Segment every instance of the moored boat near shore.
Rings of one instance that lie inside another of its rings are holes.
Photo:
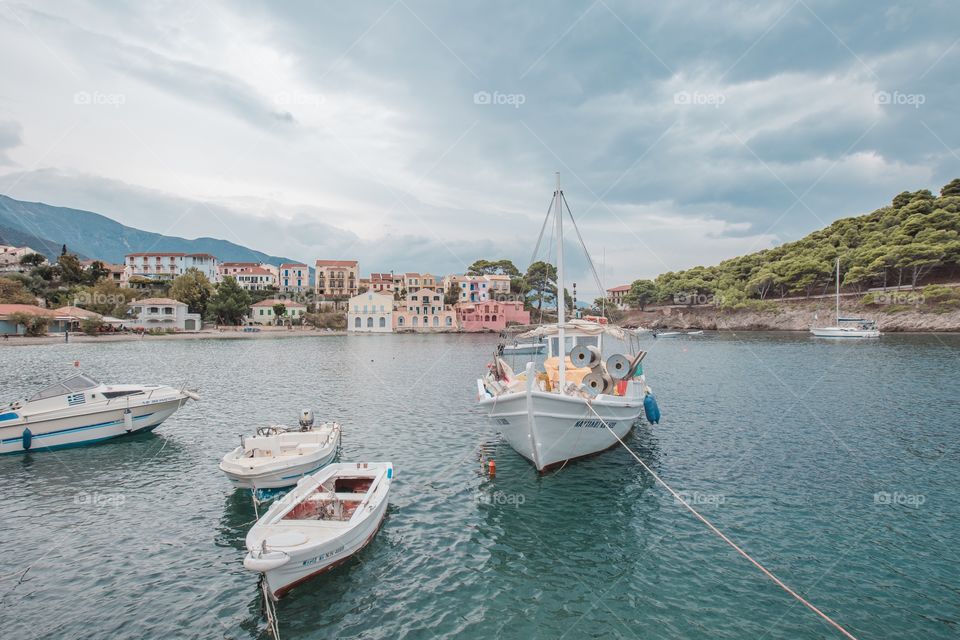
[[[305,410],[301,412],[298,427],[292,428],[281,425],[259,428],[255,436],[241,437],[241,444],[223,457],[218,466],[235,487],[254,490],[283,488],[295,485],[301,477],[319,470],[334,460],[340,445],[341,427],[337,422],[330,422],[314,427],[313,411]]]
[[[158,385],[115,384],[109,385],[103,384],[84,374],[75,374],[38,392],[30,398],[0,406],[0,453],[11,453],[51,450],[94,443],[125,435],[153,430],[191,399],[199,400],[199,395],[194,391]]]
[[[344,562],[367,545],[377,532],[386,514],[388,495],[393,476],[393,465],[389,462],[335,463],[312,475],[302,478],[291,492],[276,501],[246,535],[247,552],[243,566],[264,576],[269,594],[274,598],[280,598],[297,585]]]

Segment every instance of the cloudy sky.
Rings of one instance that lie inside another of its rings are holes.
[[[100,212],[128,225],[184,237],[215,236],[295,259],[360,258],[362,271],[461,271],[476,258],[508,257],[526,267],[559,170],[570,206],[608,287],[669,270],[705,264],[795,239],[840,217],[871,211],[904,189],[937,188],[960,174],[960,73],[960,4],[953,0],[833,2],[810,0],[711,3],[601,0],[563,3],[471,2],[161,2],[0,2],[0,194]],[[588,294],[584,263],[568,245],[573,275]]]

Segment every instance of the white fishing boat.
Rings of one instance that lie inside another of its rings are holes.
[[[315,427],[313,412],[305,409],[301,414],[298,427],[291,428],[281,425],[259,428],[255,436],[241,437],[241,444],[223,457],[218,466],[235,487],[250,489],[272,489],[293,486],[301,477],[319,470],[334,460],[340,445],[341,427],[337,422],[327,422]]]
[[[534,355],[543,353],[546,349],[546,344],[539,342],[529,342],[523,343],[515,342],[513,345],[505,346],[503,350],[504,355]]]
[[[547,357],[540,370],[530,361],[522,373],[515,373],[500,356],[495,356],[487,374],[477,381],[478,401],[513,449],[529,460],[542,472],[566,463],[570,460],[600,452],[613,446],[628,433],[645,408],[652,422],[659,420],[659,411],[644,378],[641,362],[646,354],[638,349],[633,353],[612,355],[603,361],[604,337],[634,344],[634,333],[609,324],[603,318],[565,319],[563,241],[563,208],[567,206],[557,177],[556,190],[537,244],[538,249],[552,211],[555,216],[558,278],[557,287],[558,323],[541,326],[518,336],[518,340],[534,338],[547,341]],[[599,288],[603,289],[584,246],[584,251]],[[567,211],[579,238],[575,220],[567,207]]]
[[[36,393],[32,397],[0,406],[0,454],[51,450],[94,443],[128,434],[149,431],[155,428],[174,413],[190,399],[199,400],[199,395],[194,391],[158,385],[114,384],[103,384],[84,374],[75,374]]]
[[[840,261],[838,256],[836,263],[836,325],[826,327],[814,327],[809,330],[815,337],[842,338],[878,338],[881,334],[875,321],[857,317],[840,317]]]
[[[697,330],[693,331],[689,331],[685,334],[693,336],[701,335],[705,334],[703,330]]]
[[[264,575],[268,592],[274,598],[280,598],[295,586],[346,561],[370,542],[383,521],[388,503],[388,494],[393,476],[393,465],[388,462],[334,463],[314,474],[302,478],[291,492],[276,501],[251,529],[246,538],[247,554],[244,560],[244,568]]]

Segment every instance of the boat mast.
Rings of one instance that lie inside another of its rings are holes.
[[[558,334],[559,378],[559,389],[562,394],[565,387],[565,362],[566,358],[565,343],[565,306],[563,264],[563,208],[559,172],[556,172],[555,210],[557,241],[557,271],[558,275],[557,282]]]
[[[839,327],[840,314],[839,310],[840,294],[840,272],[839,274],[840,262],[839,257],[837,257],[836,262],[836,323]]]

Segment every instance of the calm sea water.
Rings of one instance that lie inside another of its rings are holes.
[[[13,399],[72,371],[74,362],[104,381],[186,382],[203,393],[203,401],[189,404],[155,432],[85,448],[0,458],[2,522],[0,529],[0,632],[6,638],[266,638],[255,574],[243,570],[244,537],[255,516],[248,496],[232,490],[217,468],[218,458],[259,425],[294,421],[302,406],[344,424],[344,460],[392,460],[398,470],[385,526],[367,549],[346,565],[295,590],[278,605],[282,638],[582,638],[831,638],[839,635],[770,582],[680,507],[622,450],[614,450],[543,477],[505,445],[474,406],[475,383],[495,340],[488,335],[342,337],[238,341],[171,341],[0,348],[0,398]],[[646,370],[665,416],[659,426],[640,425],[628,444],[714,523],[805,596],[861,638],[952,638],[960,635],[960,434],[957,383],[960,336],[889,336],[867,344],[820,341],[800,335],[746,333],[645,340]],[[482,447],[496,457],[496,479],[482,476],[477,454]]]

